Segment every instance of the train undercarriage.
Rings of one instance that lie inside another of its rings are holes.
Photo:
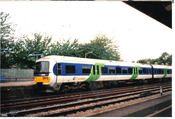
[[[114,88],[118,86],[119,85],[129,84],[140,85],[154,83],[164,82],[168,82],[172,80],[172,78],[158,78],[156,79],[145,79],[129,80],[125,80],[109,81],[95,81],[83,82],[71,83],[57,84],[53,84],[55,85],[51,87],[47,85],[42,85],[42,83],[38,83],[35,85],[36,89],[36,91],[46,92],[50,92],[65,93],[72,92],[70,91],[77,90],[83,91],[90,90],[94,90],[102,88]]]

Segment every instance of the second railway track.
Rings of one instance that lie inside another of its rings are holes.
[[[9,116],[23,116],[27,117],[48,116],[66,116],[66,115],[78,112],[83,111],[97,107],[99,107],[116,103],[125,102],[131,100],[136,99],[147,96],[148,95],[154,95],[160,93],[160,86],[162,86],[164,92],[170,91],[172,90],[171,85],[170,83],[154,85],[141,86],[137,86],[121,88],[116,88],[112,89],[91,91],[86,92],[76,93],[58,96],[58,95],[43,97],[37,98],[33,98],[26,100],[21,100],[17,101],[17,100],[6,101],[2,102],[1,109],[2,114]]]

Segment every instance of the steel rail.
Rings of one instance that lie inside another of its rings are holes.
[[[92,94],[97,93],[95,94],[100,93],[104,93],[105,90],[105,92],[110,91],[110,92],[112,91],[116,91],[116,90],[118,91],[130,89],[134,89],[133,88],[133,86],[128,86],[130,87],[120,87],[107,89],[95,90],[95,92],[93,91],[79,92],[66,94],[56,95],[44,96],[40,97],[28,98],[19,99],[11,100],[1,101],[1,106],[5,105],[8,106],[7,103],[13,103],[18,102],[22,103],[23,101],[27,102],[25,101],[29,101],[43,99],[49,100],[46,98],[55,98],[60,99],[65,97],[67,98],[73,96],[71,97],[75,97],[75,95],[88,95],[88,93],[94,93]],[[155,85],[157,86],[161,85],[164,86],[168,84],[169,83],[162,83],[164,84]],[[151,85],[145,85],[148,87],[154,85],[156,84],[153,84]],[[135,88],[139,88],[144,86],[136,86],[138,87],[134,87]]]
[[[45,100],[44,99],[36,102],[31,102],[19,104],[15,104],[14,106],[14,104],[6,105],[1,105],[1,109],[2,111],[5,110],[12,108],[19,109],[17,108],[27,107],[31,107],[41,105],[51,104],[56,103],[70,101],[80,99],[90,98],[93,97],[102,96],[118,94],[128,92],[141,90],[145,89],[149,89],[158,87],[160,86],[156,86],[154,87],[146,87],[131,89],[131,88],[124,90],[119,90],[115,91],[105,92],[104,91],[99,93],[93,93],[85,95],[78,94],[77,96],[73,95],[69,97],[65,97],[61,98]]]
[[[2,106],[1,109],[2,113],[5,109],[6,110],[13,108],[17,109],[21,108],[32,107],[38,106],[51,104],[65,102],[69,102],[74,101],[79,99],[83,99],[92,98],[105,96],[110,95],[114,95],[124,93],[128,93],[129,90],[129,92],[134,91],[136,91],[148,89],[152,89],[157,87],[159,90],[158,86],[154,86],[156,87],[146,87],[142,88],[144,87],[137,89],[139,88],[132,90],[130,89],[126,90],[122,90],[114,92],[113,91],[111,92],[95,94],[95,93],[89,95],[89,94],[83,96],[83,95],[74,96],[73,94],[74,97],[70,96],[72,97],[65,97],[61,99],[61,98],[55,100],[51,100],[47,101],[48,100],[44,100],[41,102],[36,102],[24,104],[14,105],[9,105],[11,106],[6,105]]]
[[[36,109],[31,109],[24,111],[20,111],[14,115],[17,116],[24,116],[29,113],[37,113],[43,111],[47,111],[52,109],[52,110],[56,109],[72,107],[74,106],[87,104],[89,103],[96,102],[100,101],[105,100],[116,98],[129,96],[132,95],[140,94],[146,92],[155,91],[157,90],[157,92],[152,93],[148,94],[151,95],[159,93],[159,88],[154,89],[150,89],[134,92],[127,93],[115,95],[103,97],[98,97],[94,99],[82,101],[80,102],[76,102],[69,104],[71,103],[55,106],[43,107],[39,109],[38,108]],[[83,109],[83,110],[87,108],[87,109],[90,108],[97,106],[107,105],[105,104],[99,104],[101,105],[96,105],[92,106],[84,107],[77,109],[70,110],[64,111],[57,113],[55,113],[47,115],[48,116],[53,116],[64,115],[69,113],[76,112],[78,109],[79,111]],[[112,102],[108,102],[107,104],[119,102],[126,101],[137,98],[147,96],[147,95],[142,96],[138,95],[134,97],[125,98],[127,99],[122,99]],[[163,88],[170,88],[170,89],[167,89],[163,91],[165,92],[171,90],[171,89],[170,86],[165,87]],[[12,113],[8,113],[8,116],[15,116],[10,114]]]

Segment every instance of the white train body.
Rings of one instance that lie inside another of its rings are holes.
[[[78,83],[83,83],[97,81],[103,82],[114,81],[127,81],[134,80],[145,79],[164,78],[171,78],[172,76],[172,67],[170,66],[156,65],[149,65],[138,63],[130,63],[114,61],[83,58],[70,57],[62,56],[46,56],[36,61],[36,66],[34,72],[34,81],[36,84],[40,83],[40,84],[49,86],[56,90],[59,90],[62,84],[73,83],[77,84]]]

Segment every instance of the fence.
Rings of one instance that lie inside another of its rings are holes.
[[[34,80],[26,77],[33,77],[33,72],[35,72],[31,69],[19,69],[21,70],[15,69],[0,69],[0,76],[6,76],[4,77],[8,79],[8,83],[10,81],[17,81],[15,80],[20,81],[31,81]],[[15,78],[18,77],[17,79]]]

